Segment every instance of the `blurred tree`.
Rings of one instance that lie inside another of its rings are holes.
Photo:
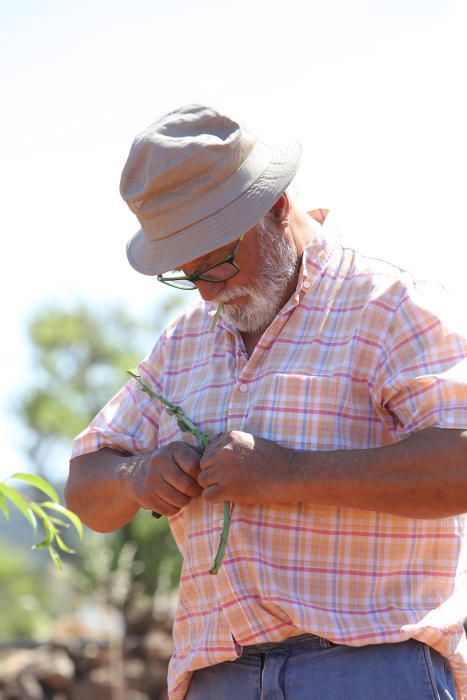
[[[105,403],[126,380],[126,370],[134,366],[151,348],[160,330],[162,320],[178,306],[172,297],[153,313],[158,322],[136,319],[120,307],[109,307],[97,311],[83,304],[71,309],[50,305],[35,314],[29,323],[29,336],[32,343],[35,375],[27,390],[19,400],[18,411],[31,439],[25,449],[36,472],[51,477],[47,470],[55,452],[69,453],[73,437],[82,430]],[[96,551],[95,538],[86,537],[83,545],[77,549],[77,557],[68,559],[71,566],[80,568],[80,576],[74,580],[81,593],[99,592],[99,596],[127,613],[142,596],[149,600],[157,589],[171,590],[176,586],[181,566],[181,558],[169,531],[166,518],[155,521],[148,512],[141,512],[130,524],[108,537],[98,536],[101,560],[108,562],[107,571],[98,573],[95,567]],[[119,588],[126,593],[115,600],[116,580],[128,579],[126,585]]]
[[[42,575],[38,575],[37,563],[28,558],[26,551],[14,548],[0,538],[0,643],[12,638],[20,638],[29,639],[46,634],[52,616],[64,609],[63,600],[63,586],[58,588],[55,584],[56,579],[51,575],[45,576],[42,568]]]
[[[157,331],[148,321],[137,320],[121,307],[111,307],[96,311],[83,304],[71,310],[51,305],[39,311],[30,321],[28,332],[32,344],[35,379],[21,399],[19,405],[19,414],[28,429],[30,441],[27,447],[27,453],[36,473],[43,474],[52,452],[58,445],[69,445],[74,436],[81,431],[104,404],[125,381],[125,370],[133,366],[151,346]]]

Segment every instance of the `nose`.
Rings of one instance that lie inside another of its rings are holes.
[[[210,301],[214,299],[225,286],[225,281],[219,282],[214,282],[202,280],[197,280],[196,284],[199,292],[204,301]]]

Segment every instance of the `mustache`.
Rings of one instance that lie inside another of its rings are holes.
[[[216,296],[213,301],[219,303],[233,301],[241,297],[252,293],[252,288],[248,286],[244,285],[239,285],[234,288],[230,289],[224,289],[219,292]]]

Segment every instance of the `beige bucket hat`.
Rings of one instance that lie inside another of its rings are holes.
[[[166,272],[237,239],[256,224],[267,212],[291,182],[298,168],[302,147],[296,142],[272,146],[263,142],[241,124],[209,107],[201,105],[187,105],[165,115],[138,134],[133,143],[121,176],[120,193],[142,226],[127,244],[127,256],[131,265],[142,274],[154,275]]]

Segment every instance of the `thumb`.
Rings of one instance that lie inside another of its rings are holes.
[[[204,452],[199,462],[199,466],[201,471],[206,469],[215,465],[216,448],[212,448],[208,447]]]
[[[206,469],[215,465],[217,458],[218,452],[224,447],[223,442],[225,442],[225,437],[223,434],[219,434],[208,446],[205,450],[200,460],[199,465],[201,470]]]
[[[210,456],[212,454],[223,445],[225,433],[221,432],[217,434],[217,436],[210,441],[208,445],[205,449],[203,453],[203,458]]]
[[[176,443],[172,453],[173,459],[178,466],[186,473],[195,477],[199,469],[199,461],[202,453],[197,449],[186,443]]]

